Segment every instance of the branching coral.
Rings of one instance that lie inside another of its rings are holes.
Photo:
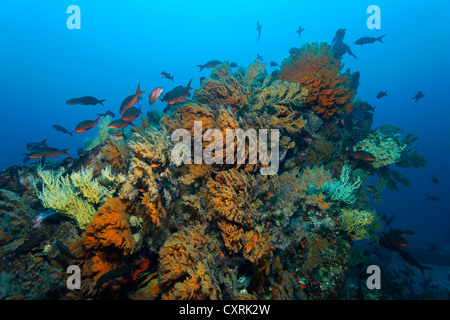
[[[211,73],[210,77],[202,82],[201,88],[194,91],[194,98],[201,103],[207,104],[213,107],[218,107],[226,105],[231,107],[236,110],[242,108],[247,102],[247,97],[248,93],[244,86],[244,80],[239,72],[233,73],[228,63],[226,62],[216,67]]]
[[[32,182],[38,198],[40,199],[43,206],[70,217],[76,220],[80,228],[83,230],[90,221],[92,216],[95,212],[93,205],[98,203],[108,197],[112,195],[112,191],[100,185],[96,179],[92,179],[92,172],[93,168],[83,169],[79,172],[74,172],[69,176],[63,176],[61,172],[55,173],[50,170],[44,170],[40,165],[36,171],[42,182],[42,191],[37,188],[38,179]],[[86,198],[80,197],[81,193]]]
[[[84,234],[84,243],[87,249],[104,250],[107,248],[112,247],[116,249],[123,254],[127,255],[132,253],[135,245],[135,241],[130,228],[126,215],[126,207],[121,200],[117,198],[113,198],[99,208],[98,212],[92,218],[92,222],[88,225]]]
[[[218,243],[216,239],[206,235],[204,226],[195,225],[184,229],[173,234],[164,244],[159,252],[160,258],[160,281],[163,292],[163,299],[217,299],[221,296],[217,281],[211,268],[214,264],[214,257],[219,255],[219,251]]]
[[[340,177],[340,180],[332,183],[327,182],[324,186],[325,191],[329,197],[333,201],[340,201],[344,202],[348,204],[353,204],[357,199],[353,192],[358,189],[362,185],[362,180],[360,176],[358,176],[355,182],[351,183],[349,181],[350,179],[351,167],[347,164],[343,166]]]
[[[360,240],[369,238],[373,240],[376,238],[374,232],[382,229],[381,225],[380,225],[377,213],[373,211],[368,211],[355,209],[351,209],[343,208],[338,216],[338,220],[344,230],[351,236],[352,240]]]
[[[304,105],[309,107],[323,118],[325,119],[329,118],[335,114],[344,111],[348,113],[352,110],[352,100],[356,92],[350,85],[351,81],[351,77],[345,73],[341,73],[341,60],[335,58],[331,49],[331,46],[325,43],[304,44],[300,49],[298,55],[285,59],[282,64],[281,69],[278,75],[278,79],[298,83],[309,91]]]
[[[392,136],[386,135],[383,131],[378,129],[371,133],[367,138],[362,141],[358,142],[354,147],[354,151],[365,151],[370,153],[375,156],[375,160],[372,164],[374,168],[377,168],[391,164],[399,162],[401,158],[403,150],[406,148],[406,144],[401,143],[399,135]]]

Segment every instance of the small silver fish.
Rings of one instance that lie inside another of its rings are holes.
[[[154,106],[153,105],[163,92],[163,88],[157,87],[151,93],[149,97],[149,102],[150,106]]]

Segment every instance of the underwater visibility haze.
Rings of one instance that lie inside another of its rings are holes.
[[[0,5],[0,86],[2,111],[0,173],[0,294],[1,300],[46,299],[125,299],[354,300],[448,299],[450,294],[450,203],[448,75],[450,71],[450,27],[448,23],[449,1],[189,1],[2,1]],[[369,286],[367,267],[376,265],[373,286]],[[67,282],[68,271],[81,273],[81,281]]]

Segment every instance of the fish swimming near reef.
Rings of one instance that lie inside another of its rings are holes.
[[[258,20],[257,23],[257,28],[258,36],[257,41],[259,42],[260,39],[262,26],[260,24]]]
[[[213,60],[209,61],[203,65],[198,65],[196,66],[200,68],[199,72],[200,72],[205,68],[209,69],[212,68],[216,67],[217,65],[221,64],[221,61],[217,60]]]
[[[424,270],[427,269],[431,269],[431,268],[424,266],[420,264],[416,261],[412,255],[407,252],[403,250],[398,250],[398,251],[400,255],[406,262],[412,266],[415,266],[419,268],[422,274],[424,274]]]
[[[45,236],[43,233],[39,233],[38,235],[33,233],[31,236],[29,236],[27,240],[19,246],[13,251],[14,256],[19,256],[29,252],[40,245],[45,238]]]
[[[408,246],[408,242],[401,235],[396,232],[392,230],[388,233],[382,233],[382,235],[379,240],[379,244],[389,249],[390,250],[395,251],[401,248]]]
[[[258,60],[263,61],[264,59],[262,55],[258,54],[257,55],[256,60]]]
[[[156,101],[158,100],[164,89],[160,87],[156,87],[158,88],[153,89],[150,95],[149,96],[149,102],[150,106],[153,106]]]
[[[237,63],[235,62],[231,62],[230,66],[231,68],[235,68],[239,67]]]
[[[275,70],[271,73],[271,77],[275,79],[276,79],[278,75],[280,72],[280,71],[281,70],[277,69]]]
[[[187,85],[186,87],[180,86],[175,87],[175,88],[168,92],[163,96],[162,101],[166,102],[170,105],[171,105],[184,101],[184,99],[190,95],[189,90],[192,90],[191,84],[192,78]]]
[[[41,147],[48,147],[46,143],[47,139],[44,139],[44,140],[38,143],[36,142],[30,142],[26,144],[26,148],[31,151],[38,149]]]
[[[386,225],[390,225],[395,217],[395,215],[394,213],[391,217],[386,220]]]
[[[137,276],[148,268],[149,264],[149,259],[142,259],[130,266],[128,265],[121,266],[105,273],[99,277],[96,283],[97,285],[105,283],[118,278],[123,277],[123,279],[119,282],[124,283],[136,280]]]
[[[385,96],[387,96],[387,92],[386,91],[384,92],[380,91],[377,95],[376,98],[379,99]]]
[[[299,39],[301,39],[301,35],[302,33],[305,29],[300,26],[299,26],[298,30],[295,32],[299,34]]]
[[[362,104],[361,108],[364,110],[368,111],[372,111],[375,112],[375,107],[373,107],[367,103],[363,103],[365,104]]]
[[[61,154],[65,154],[68,155],[70,154],[66,152],[70,149],[59,150],[55,148],[49,147],[44,147],[37,149],[27,154],[24,154],[25,156],[23,163],[25,163],[30,159],[38,159],[52,157],[56,157]]]
[[[82,158],[88,154],[88,151],[83,149],[81,146],[79,149],[78,147],[77,153],[80,158]]]
[[[349,46],[342,41],[336,41],[332,47],[333,53],[334,51],[334,56],[335,58],[339,58],[343,56],[346,52],[347,53],[356,59],[357,59],[356,55],[354,55]]]
[[[200,86],[202,83],[206,78],[207,77],[200,77],[199,82],[200,80]]]
[[[123,119],[119,119],[112,121],[108,126],[109,128],[114,129],[121,129],[126,127],[132,122],[127,121]]]
[[[415,102],[417,102],[417,101],[425,96],[422,92],[423,91],[418,91],[418,93],[411,99],[415,99]]]
[[[138,116],[143,114],[142,113],[140,107],[139,109],[135,107],[130,107],[132,108],[129,108],[124,112],[122,116],[122,120],[129,122],[131,122],[135,120]]]
[[[351,81],[350,86],[351,88],[356,90],[359,87],[360,73],[361,72],[357,71],[352,74],[351,75]]]
[[[273,61],[271,61],[270,64],[271,67],[275,67],[279,66],[278,63],[277,63]]]
[[[78,257],[74,255],[66,245],[59,240],[55,240],[55,245],[58,249],[60,253],[67,257],[71,259],[78,260],[83,259],[83,257]]]
[[[47,218],[55,214],[56,214],[56,212],[52,210],[49,210],[39,214],[38,216],[34,218],[33,223],[32,229],[39,228],[42,222]]]
[[[293,47],[289,49],[289,52],[290,56],[294,57],[298,55],[300,53],[300,49],[298,48]]]
[[[103,117],[109,116],[113,118],[115,117],[115,114],[114,113],[110,111],[106,111],[105,113],[101,114],[97,114],[98,116]]]
[[[99,100],[97,98],[90,96],[83,96],[85,97],[77,98],[73,98],[66,101],[66,104],[73,105],[79,104],[82,105],[92,105],[101,104],[103,107],[103,102],[107,99]]]
[[[60,167],[64,167],[69,166],[72,162],[73,164],[74,159],[71,157],[67,157],[62,161],[61,161],[59,165]]]
[[[139,83],[135,94],[130,95],[125,98],[121,104],[120,109],[120,114],[122,115],[125,111],[127,109],[131,107],[135,104],[136,104],[140,96],[141,95],[147,91],[141,91],[140,88],[140,83]]]
[[[86,120],[81,122],[76,126],[75,131],[75,132],[80,133],[84,132],[95,127],[95,125],[99,123],[99,118],[101,117],[99,117],[94,120]]]
[[[368,152],[364,151],[355,151],[351,152],[348,152],[347,155],[352,158],[354,159],[361,160],[367,162],[374,162],[376,159],[374,155]]]
[[[427,200],[437,201],[440,201],[440,197],[436,196],[429,196],[428,195]]]
[[[432,176],[431,178],[432,182],[436,184],[439,183],[439,179],[436,177]]]
[[[362,37],[355,41],[355,44],[363,46],[364,44],[368,44],[373,43],[376,41],[378,41],[384,43],[382,40],[383,37],[387,35],[386,34],[376,38],[374,37]]]
[[[171,74],[164,71],[162,71],[161,74],[162,77],[173,81],[174,83],[174,77],[170,75]]]
[[[332,41],[331,43],[332,47],[333,45],[336,41],[343,41],[344,35],[345,37],[346,28],[341,28],[337,30],[335,36]]]
[[[56,131],[68,134],[72,136],[73,132],[69,132],[68,130],[61,126],[57,125],[52,125],[52,126]]]

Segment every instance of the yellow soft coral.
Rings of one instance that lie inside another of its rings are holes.
[[[376,212],[370,211],[361,210],[353,209],[342,209],[338,217],[338,221],[339,221],[343,229],[350,235],[353,240],[360,240],[369,238],[373,238],[372,232],[380,229],[381,227],[377,218]]]

